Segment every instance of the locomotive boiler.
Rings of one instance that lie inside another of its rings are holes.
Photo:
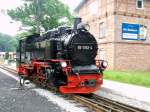
[[[95,60],[96,54],[97,56],[98,46],[97,42],[95,38],[87,29],[88,25],[81,23],[81,18],[76,18],[74,22],[73,28],[69,27],[61,27],[47,31],[44,35],[35,34],[31,35],[19,41],[19,46],[17,52],[19,66],[18,64],[18,73],[20,77],[20,84],[22,85],[24,81],[21,80],[28,79],[36,81],[43,86],[54,87],[58,89],[62,93],[75,93],[88,94],[95,91],[101,86],[103,79],[103,71],[107,66],[107,62],[103,60]]]

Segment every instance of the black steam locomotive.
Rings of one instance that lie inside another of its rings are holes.
[[[69,27],[59,27],[59,28],[48,31],[44,34],[41,36],[38,34],[31,35],[19,41],[18,56],[18,60],[19,64],[18,69],[18,73],[20,77],[20,82],[22,85],[22,79],[29,79],[38,81],[41,85],[52,87],[57,87],[61,93],[90,93],[94,91],[99,88],[102,83],[102,71],[106,68],[107,64],[107,62],[98,60],[95,60],[96,54],[97,56],[98,47],[96,39],[95,40],[94,36],[85,28],[89,26],[81,23],[81,18],[76,18],[74,23],[74,27],[73,28]]]

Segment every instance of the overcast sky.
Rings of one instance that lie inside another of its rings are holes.
[[[79,4],[81,0],[62,0],[63,2],[67,4],[70,8],[72,10]]]
[[[1,11],[0,13],[0,32],[11,35],[15,35],[17,33],[19,25],[21,24],[18,23],[12,23],[12,22],[11,18],[6,15],[4,15]],[[0,11],[3,9],[10,9],[15,8],[21,4],[21,0],[1,0],[0,3]],[[81,0],[60,0],[62,1],[69,6],[71,11],[78,5]]]

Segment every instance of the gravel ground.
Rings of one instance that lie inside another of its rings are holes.
[[[149,95],[150,90],[149,88],[145,88],[132,85],[120,83],[112,81],[104,80],[104,83],[101,89],[95,92],[95,94],[108,98],[112,99],[116,101],[131,105],[132,106],[140,108],[146,110],[150,112],[150,99],[149,101],[150,96],[149,98],[150,93]]]
[[[17,81],[7,76],[0,72],[0,112],[60,112],[65,111],[62,110],[56,105],[49,101],[45,98],[39,95],[34,91],[33,92],[30,88],[23,90],[18,89],[18,85]]]
[[[1,79],[0,86],[0,112],[92,112],[92,110],[91,110],[83,105],[82,105],[79,103],[72,101],[74,100],[69,100],[63,97],[62,96],[44,89],[39,88],[35,86],[36,85],[32,83],[26,84],[25,85],[24,89],[18,88],[20,87],[18,81],[19,80],[17,76],[15,76],[8,72],[2,69],[0,69],[0,81]]]

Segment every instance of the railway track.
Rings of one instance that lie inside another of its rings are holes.
[[[146,112],[148,111],[139,108],[133,107],[129,105],[124,104],[110,99],[106,98],[93,94],[92,95],[87,97],[85,96],[78,95],[74,95],[73,98],[74,99],[83,104],[96,111],[97,112]]]
[[[0,64],[0,68],[5,70],[11,73],[13,73],[13,75],[17,75],[17,71],[13,69],[11,69],[5,66],[1,65]]]
[[[78,102],[79,102],[84,105],[85,105],[91,109],[97,112],[146,112],[148,111],[135,107],[133,107],[129,105],[118,102],[110,99],[106,98],[93,94],[89,95],[71,95],[71,99],[72,98]],[[14,70],[4,66],[0,66],[0,68],[4,69],[5,70],[14,74],[14,75],[18,75],[17,74],[16,70]]]

